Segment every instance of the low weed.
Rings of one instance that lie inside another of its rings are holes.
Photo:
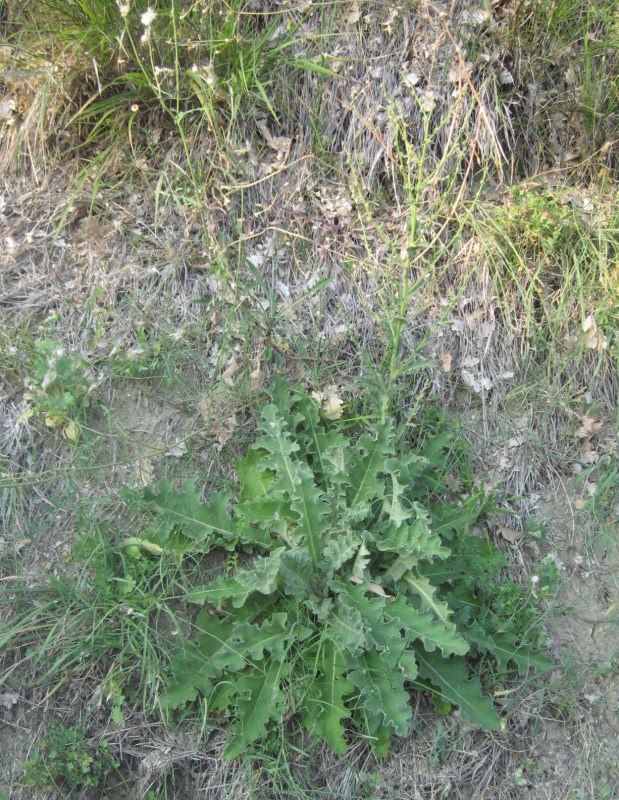
[[[167,719],[197,700],[209,725],[231,720],[226,757],[239,757],[274,733],[286,737],[291,718],[338,753],[348,750],[349,729],[384,755],[393,736],[407,735],[414,723],[409,692],[427,691],[445,712],[457,705],[471,721],[495,730],[503,724],[476,676],[480,659],[492,659],[503,679],[512,666],[521,672],[548,667],[536,625],[536,608],[502,573],[506,560],[484,534],[471,535],[470,527],[481,522],[490,505],[481,493],[455,496],[444,481],[453,466],[448,429],[425,436],[412,449],[390,417],[369,421],[361,436],[331,408],[278,380],[262,415],[261,434],[237,466],[238,485],[201,502],[201,492],[189,483],[177,492],[165,479],[141,497],[129,491],[127,500],[152,518],[132,535],[116,533],[108,526],[87,524],[73,555],[81,565],[78,577],[58,576],[2,638],[21,652],[4,678],[13,682],[25,661],[34,665],[41,683],[59,682],[87,671],[96,672],[113,721],[122,722],[124,704],[138,702],[150,714],[155,703]],[[27,590],[12,602],[30,603]],[[206,606],[194,619],[193,605]],[[212,579],[200,585],[205,569]]]
[[[35,357],[31,376],[26,379],[26,390],[24,397],[28,404],[20,419],[25,421],[35,414],[43,414],[46,426],[50,428],[62,428],[63,434],[69,440],[76,441],[79,435],[79,430],[75,419],[78,411],[88,400],[88,396],[95,387],[91,370],[87,362],[79,356],[66,353],[59,343],[47,340],[35,341],[34,348]]]
[[[86,730],[82,727],[66,727],[55,719],[39,745],[37,753],[24,764],[24,775],[22,782],[28,786],[34,786],[45,789],[67,790],[71,791],[85,787],[97,787],[120,765],[119,761],[106,741],[93,742],[88,737]]]
[[[209,607],[197,616],[195,639],[180,642],[159,704],[167,712],[203,697],[210,714],[233,716],[226,756],[235,758],[294,713],[311,734],[326,741],[335,752],[346,752],[345,722],[380,753],[386,753],[392,735],[405,735],[413,724],[408,692],[412,688],[427,690],[487,728],[499,728],[500,720],[471,670],[470,656],[488,653],[500,664],[514,663],[524,671],[549,664],[510,623],[500,629],[501,616],[487,592],[505,562],[487,539],[468,535],[469,526],[480,517],[483,501],[476,495],[459,504],[443,500],[443,441],[429,440],[419,452],[412,451],[396,435],[390,418],[370,424],[370,432],[356,439],[341,425],[321,421],[318,403],[302,393],[291,393],[280,381],[263,413],[262,434],[237,467],[239,485],[233,513],[229,513],[230,493],[217,493],[204,505],[191,485],[176,493],[165,480],[156,491],[146,490],[145,499],[167,526],[146,543],[164,548],[184,542],[187,550],[238,549],[254,555],[241,557],[206,586],[189,591],[185,601]]]

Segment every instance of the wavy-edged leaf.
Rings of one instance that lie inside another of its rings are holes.
[[[338,649],[346,650],[352,653],[357,653],[367,647],[367,636],[368,628],[358,610],[337,601],[335,605],[330,611],[325,629],[325,633],[334,641]]]
[[[151,487],[144,488],[144,501],[155,508],[159,513],[161,518],[173,526],[181,526],[184,535],[201,544],[205,551],[215,546],[222,546],[228,549],[233,549],[239,538],[238,524],[227,511],[230,500],[230,494],[226,492],[217,493],[205,503],[201,503],[201,493],[193,483],[186,483],[180,491],[173,491],[169,480],[163,479],[158,482],[158,490],[156,494]]]
[[[297,532],[307,549],[314,565],[320,560],[323,546],[323,535],[329,526],[325,518],[330,509],[320,489],[316,486],[312,472],[307,464],[298,459],[295,455],[299,449],[299,445],[292,440],[275,405],[268,405],[263,411],[263,429],[267,435],[260,437],[255,444],[266,452],[261,461],[262,466],[273,470],[276,474],[270,488],[272,494],[289,500],[291,509],[298,513]]]
[[[347,610],[355,619],[359,617],[366,633],[367,643],[379,650],[384,661],[392,667],[396,666],[409,641],[406,637],[402,635],[401,626],[395,618],[386,618],[385,610],[388,605],[386,598],[374,594],[366,595],[366,585],[353,586],[340,581],[332,581],[331,586],[338,594],[338,608]]]
[[[348,672],[348,679],[358,688],[360,693],[357,706],[369,716],[369,730],[376,729],[381,725],[390,726],[396,734],[404,736],[411,730],[412,712],[409,695],[404,686],[404,676],[400,670],[385,670],[385,663],[376,651],[370,651],[356,659],[356,668]]]
[[[244,458],[240,459],[236,462],[236,472],[239,483],[239,500],[242,502],[263,499],[268,497],[269,488],[274,478],[274,474],[271,470],[263,468],[261,464],[263,453],[258,449],[252,447]]]
[[[479,679],[473,678],[469,680],[467,662],[463,657],[453,657],[446,659],[435,653],[428,653],[417,650],[417,656],[418,668],[420,677],[427,680],[441,691],[442,696],[459,707],[464,715],[471,721],[488,730],[498,730],[501,726],[501,720],[493,706],[491,699],[482,694]]]
[[[376,546],[380,551],[390,551],[402,557],[414,556],[428,560],[436,558],[446,559],[451,551],[442,545],[441,539],[430,527],[431,522],[429,513],[414,501],[410,506],[409,519],[414,513],[415,517],[412,521],[397,523],[391,519],[381,536],[375,536]]]
[[[241,570],[236,574],[235,579],[238,584],[249,592],[257,591],[262,594],[267,595],[273,593],[277,587],[280,574],[281,557],[285,549],[284,546],[273,550],[270,555],[256,558],[254,561],[251,569]]]
[[[360,544],[360,538],[349,533],[336,533],[332,539],[327,543],[323,549],[323,558],[325,571],[331,574],[337,570],[357,552]]]
[[[240,584],[233,578],[226,578],[223,576],[219,576],[205,586],[196,588],[189,592],[185,597],[186,601],[201,605],[208,603],[214,605],[217,609],[221,610],[224,602],[231,599],[234,608],[239,608],[243,606],[249,595],[250,590]]]
[[[206,661],[200,648],[192,643],[184,643],[182,648],[173,658],[170,665],[171,674],[167,681],[164,689],[158,699],[159,705],[163,711],[182,708],[188,703],[195,701],[199,694],[207,695],[213,687],[213,680],[217,678],[219,671]]]
[[[347,719],[352,715],[345,705],[344,698],[352,692],[355,686],[345,678],[346,663],[342,655],[335,647],[333,641],[326,641],[323,646],[319,661],[319,673],[312,685],[306,699],[307,712],[303,719],[303,724],[310,733],[318,736],[328,744],[335,753],[346,753],[348,748],[344,738],[344,726],[341,721]]]
[[[299,409],[305,423],[304,430],[304,439],[306,451],[312,456],[315,472],[317,472],[320,479],[328,478],[329,482],[338,482],[338,477],[346,474],[346,450],[349,445],[348,439],[338,431],[332,429],[327,431],[321,423],[318,404],[312,399],[306,396],[299,401]]]
[[[312,582],[313,584],[314,573],[312,561],[307,549],[301,547],[288,550],[282,554],[280,561],[280,569],[283,580],[283,588],[285,593],[297,597],[307,595],[313,591]]]
[[[365,580],[365,573],[371,557],[371,555],[364,541],[360,545],[354,560],[351,570],[350,576],[361,580]]]
[[[398,480],[398,473],[395,471],[390,471],[392,486],[391,494],[386,495],[384,502],[384,509],[392,526],[397,530],[411,515],[410,507],[405,508],[402,502],[404,495],[403,489]],[[406,503],[407,507],[410,504]]]
[[[486,538],[470,535],[463,535],[450,544],[451,552],[449,557],[441,562],[423,563],[419,568],[419,572],[429,578],[434,585],[450,583],[464,578],[468,584],[489,581],[498,575],[500,571],[508,565],[508,561],[492,542]]]
[[[196,639],[196,645],[200,653],[205,665],[204,669],[210,669],[214,675],[231,672],[237,672],[247,667],[246,649],[237,642],[232,641],[233,633],[238,624],[231,618],[222,619],[202,611],[199,615],[195,626],[200,631]]]
[[[455,629],[454,623],[450,620],[451,610],[448,605],[437,597],[436,591],[436,587],[431,584],[429,580],[410,571],[404,574],[401,579],[406,588],[418,599],[422,609],[429,610],[439,619],[440,619],[446,628]]]
[[[479,624],[474,624],[466,628],[465,634],[466,638],[482,650],[491,653],[496,660],[499,668],[506,669],[510,662],[516,664],[519,674],[523,675],[531,671],[544,671],[552,668],[555,664],[542,654],[519,644],[517,634],[507,632],[486,634]]]
[[[238,720],[231,726],[231,736],[224,752],[224,759],[230,760],[242,754],[251,743],[266,736],[268,722],[281,720],[285,710],[286,698],[280,685],[281,679],[289,672],[289,665],[273,661],[264,672],[254,671],[248,674],[239,675],[236,679],[238,697],[236,715]]]
[[[263,470],[267,469],[273,471],[273,477],[270,487],[271,497],[285,495],[290,498],[296,494],[298,485],[301,477],[299,471],[304,465],[294,456],[300,449],[299,444],[292,439],[276,406],[270,404],[263,409],[262,416],[263,420],[261,427],[265,434],[257,439],[254,445],[254,450],[263,451],[258,467]]]
[[[453,654],[463,655],[469,651],[469,645],[465,639],[451,627],[447,627],[428,611],[422,612],[409,605],[403,597],[399,597],[387,607],[388,616],[395,618],[407,634],[410,640],[420,640],[427,652],[434,652],[438,647],[445,656]]]
[[[308,548],[313,564],[318,564],[322,555],[324,535],[329,528],[329,523],[325,518],[329,511],[329,506],[325,503],[322,492],[314,484],[313,478],[307,477],[302,480],[298,493],[291,502],[291,508],[299,513],[300,517],[297,529],[297,533],[302,535],[302,540]]]
[[[391,441],[392,429],[391,421],[379,425],[375,437],[368,434],[361,437],[357,444],[357,450],[352,457],[348,466],[349,486],[347,493],[348,505],[352,508],[358,505],[364,505],[377,498],[383,497],[385,490],[385,480],[378,477],[384,469],[386,457],[394,452],[393,445]]]
[[[234,626],[229,639],[229,644],[232,649],[255,660],[262,660],[265,656],[265,651],[269,653],[273,661],[281,661],[286,654],[288,643],[292,630],[288,624],[288,613],[280,612],[274,614],[260,626],[249,623],[242,623]]]
[[[197,698],[198,694],[209,696],[223,670],[235,672],[244,668],[247,662],[241,653],[229,644],[234,622],[217,618],[203,612],[198,616],[196,627],[200,632],[194,642],[182,642],[170,665],[170,677],[166,682],[166,686],[159,699],[162,709],[179,708]]]

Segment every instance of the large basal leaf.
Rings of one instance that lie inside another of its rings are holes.
[[[341,433],[333,429],[327,431],[321,422],[317,402],[306,396],[299,401],[299,410],[304,420],[303,433],[303,440],[306,452],[311,456],[315,472],[319,481],[328,478],[329,482],[339,482],[339,478],[347,473],[346,454],[349,444],[348,439]]]
[[[399,470],[391,470],[390,474],[392,486],[392,490],[390,494],[386,495],[384,501],[384,509],[392,528],[396,530],[411,516],[410,504],[406,499],[404,495],[403,489],[398,480]]]
[[[330,611],[325,628],[325,634],[334,641],[338,648],[353,653],[358,653],[367,647],[367,638],[368,628],[359,611],[349,606],[336,602],[335,606]]]
[[[328,528],[328,522],[324,519],[330,509],[322,493],[315,483],[310,467],[295,456],[300,446],[292,440],[275,405],[269,405],[263,411],[263,421],[262,428],[266,434],[257,440],[256,446],[265,451],[260,465],[276,472],[270,488],[272,495],[288,499],[291,509],[300,515],[297,525],[299,538],[307,548],[313,564],[317,564],[321,556],[323,545],[323,535]]]
[[[330,510],[324,499],[322,492],[317,488],[312,477],[308,476],[301,481],[298,492],[291,502],[291,508],[299,513],[300,517],[297,532],[303,536],[301,540],[307,548],[314,565],[318,564],[322,556],[325,534],[329,528],[329,523],[326,517]]]
[[[374,535],[375,543],[378,550],[385,552],[392,552],[397,554],[401,557],[413,556],[430,560],[436,558],[446,559],[450,554],[450,550],[443,546],[439,536],[431,531],[429,515],[416,503],[412,503],[409,516],[416,515],[414,520],[397,524],[391,519],[382,531],[379,526]]]
[[[439,654],[422,652],[418,648],[417,657],[419,676],[426,680],[439,689],[443,697],[459,707],[464,715],[473,722],[488,730],[498,730],[501,726],[501,720],[494,708],[491,700],[482,694],[479,679],[473,678],[469,680],[468,675],[469,670],[465,659],[461,657],[443,658]]]
[[[289,665],[272,661],[263,673],[254,670],[250,673],[237,676],[235,680],[237,688],[238,697],[236,713],[237,721],[231,726],[231,736],[224,752],[224,759],[232,759],[244,753],[250,744],[265,737],[267,733],[267,726],[270,721],[281,721],[286,705],[286,697],[280,685],[282,679],[289,671]]]
[[[437,591],[427,578],[417,575],[414,571],[404,573],[401,579],[402,583],[411,594],[418,599],[422,609],[431,611],[444,625],[445,627],[453,630],[456,626],[450,621],[451,610],[448,605],[437,597]]]
[[[434,530],[450,541],[454,540],[456,536],[467,536],[470,527],[485,514],[493,509],[493,500],[477,492],[456,504],[443,503],[437,504],[432,504],[431,508],[434,521]]]
[[[230,644],[234,624],[232,620],[223,620],[201,612],[196,622],[196,628],[200,632],[193,643],[181,642],[178,651],[174,656],[170,665],[170,676],[166,682],[166,687],[159,699],[162,709],[179,708],[197,698],[198,694],[209,697],[222,671],[235,672],[246,667],[247,660],[239,650]]]
[[[225,602],[230,600],[235,608],[239,608],[244,605],[251,591],[240,584],[233,578],[227,578],[220,576],[203,587],[198,587],[188,593],[185,597],[186,601],[201,605],[208,603],[214,605],[217,609],[221,610]]]
[[[286,594],[298,597],[302,597],[312,593],[313,589],[314,570],[311,558],[306,548],[302,547],[288,550],[282,554],[280,561],[280,570],[283,580],[283,587]]]
[[[272,551],[270,555],[256,558],[253,563],[252,568],[245,570],[241,570],[236,574],[235,579],[238,584],[250,592],[256,591],[266,595],[273,593],[277,587],[280,573],[280,564],[282,555],[286,549],[283,546]]]
[[[262,459],[263,455],[259,450],[252,448],[244,458],[238,460],[236,464],[236,471],[239,484],[239,501],[242,502],[268,498],[269,489],[274,477],[274,473],[270,470],[262,468],[260,463]]]
[[[274,473],[270,489],[271,498],[283,495],[291,497],[296,494],[298,484],[300,480],[299,471],[302,463],[294,456],[300,448],[298,443],[292,440],[285,423],[274,405],[268,405],[263,409],[262,416],[263,420],[261,427],[265,434],[257,439],[253,447],[263,453],[258,467],[262,470],[268,469]]]
[[[411,726],[412,712],[409,695],[404,686],[404,674],[399,670],[385,669],[385,663],[376,651],[370,651],[356,659],[356,667],[348,673],[348,678],[360,691],[357,707],[369,717],[369,732],[381,725],[390,726],[397,735],[404,736],[409,732]]]
[[[359,439],[356,450],[350,460],[348,468],[349,486],[347,493],[348,506],[353,508],[357,505],[364,505],[377,498],[383,497],[385,490],[385,479],[378,476],[384,469],[386,458],[394,452],[391,440],[392,428],[390,421],[381,425],[376,432],[376,436],[364,435]]]
[[[164,711],[181,708],[190,702],[196,700],[199,694],[208,695],[212,689],[214,680],[218,674],[218,670],[214,669],[205,659],[203,654],[197,646],[191,643],[185,643],[181,651],[174,656],[170,665],[171,674],[164,689],[158,699],[160,707]]]
[[[462,655],[468,652],[469,646],[466,640],[450,626],[446,627],[442,621],[436,619],[430,611],[422,612],[409,605],[402,596],[388,606],[387,611],[388,616],[393,617],[406,632],[411,641],[417,640],[422,643],[426,651],[433,652],[439,647],[444,656],[453,654]]]
[[[344,738],[344,727],[342,720],[350,718],[350,712],[346,707],[344,698],[352,692],[355,686],[345,678],[345,659],[330,640],[323,645],[318,664],[319,672],[310,689],[305,702],[307,711],[303,719],[303,724],[311,734],[315,734],[329,745],[335,753],[345,753],[348,748]]]
[[[247,664],[246,649],[239,641],[233,642],[233,633],[238,624],[230,618],[220,618],[209,614],[203,611],[199,615],[195,626],[200,631],[195,641],[204,663],[213,674],[220,674],[224,672],[237,672],[245,668]]]
[[[323,559],[325,572],[330,575],[337,570],[357,552],[361,544],[361,540],[360,536],[348,533],[335,531],[332,538],[323,549]]]
[[[292,630],[288,624],[288,613],[280,612],[272,615],[271,619],[265,620],[261,626],[245,623],[235,625],[229,639],[229,645],[236,651],[254,660],[261,660],[265,657],[265,653],[269,653],[273,661],[282,661],[287,651],[287,646]]]
[[[384,668],[395,668],[410,640],[402,634],[402,627],[396,619],[390,616],[387,609],[390,605],[385,597],[375,594],[379,587],[369,584],[375,591],[367,591],[365,584],[354,586],[340,581],[332,581],[331,586],[338,594],[338,608],[347,610],[351,614],[360,619],[366,632],[367,642],[381,652],[381,657],[385,663]]]
[[[459,538],[451,544],[451,555],[443,561],[425,562],[419,568],[419,572],[429,578],[434,585],[454,582],[464,578],[468,584],[473,584],[477,581],[489,581],[499,573],[508,563],[504,555],[488,539],[470,535],[466,535]]]
[[[541,654],[519,644],[517,635],[509,632],[486,634],[479,624],[473,624],[466,629],[465,634],[468,640],[484,651],[491,653],[495,658],[500,669],[506,670],[511,662],[517,665],[518,670],[521,675],[526,674],[532,670],[539,671],[547,670],[553,668],[553,662]]]
[[[227,493],[219,493],[206,503],[201,502],[201,492],[191,483],[186,483],[181,491],[173,491],[169,481],[163,479],[159,482],[156,494],[149,486],[144,491],[144,500],[158,510],[160,517],[173,526],[180,526],[186,536],[201,544],[205,551],[215,546],[221,546],[231,550],[237,544],[239,536],[238,526],[227,511],[231,496]]]

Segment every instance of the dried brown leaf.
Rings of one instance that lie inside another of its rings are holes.
[[[500,526],[498,529],[499,534],[507,541],[514,544],[520,541],[523,537],[523,532],[519,531],[509,528]]]

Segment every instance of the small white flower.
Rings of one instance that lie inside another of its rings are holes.
[[[215,81],[215,77],[212,65],[210,61],[199,66],[195,63],[192,65],[191,70],[193,73],[200,76],[208,86],[214,85]]]
[[[148,7],[146,11],[141,16],[141,21],[145,28],[148,28],[156,18],[156,12],[152,8]]]
[[[130,4],[129,2],[123,3],[118,0],[117,1],[120,15],[122,18],[126,18],[128,16],[130,9]]]
[[[532,575],[530,579],[532,584],[535,586],[536,585],[539,583],[540,579],[538,575]]]

